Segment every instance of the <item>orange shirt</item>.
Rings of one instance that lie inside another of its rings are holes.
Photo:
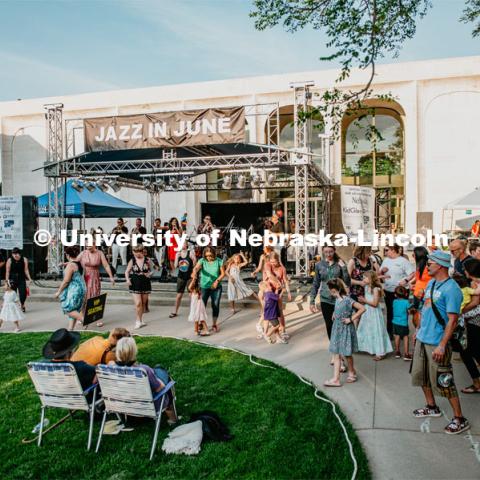
[[[471,231],[472,236],[478,237],[480,233],[480,226],[476,223],[472,226]]]
[[[96,336],[82,343],[74,353],[71,360],[74,361],[84,361],[89,364],[95,366],[101,363],[107,364],[110,361],[115,361],[115,351],[105,351],[110,348],[109,341],[100,336]],[[105,353],[105,357],[102,360]]]
[[[429,275],[427,267],[425,267],[421,278],[418,270],[416,270],[415,275],[415,279],[416,279],[413,292],[414,296],[419,297],[423,297],[424,292],[428,283],[431,279],[431,276]]]

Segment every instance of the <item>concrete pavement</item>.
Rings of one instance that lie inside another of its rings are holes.
[[[322,387],[323,381],[331,376],[331,371],[325,327],[320,314],[310,315],[307,303],[289,303],[287,307],[287,325],[291,338],[289,345],[269,344],[257,339],[254,327],[256,312],[249,307],[232,316],[227,308],[223,308],[220,315],[221,331],[217,334],[201,338],[206,343],[228,346],[270,360],[310,380],[340,406],[353,425],[366,450],[375,479],[480,479],[480,395],[461,395],[463,409],[472,426],[471,432],[456,436],[448,436],[442,432],[448,418],[437,418],[424,421],[413,418],[411,411],[425,404],[420,389],[410,386],[409,363],[391,358],[378,362],[373,361],[369,355],[359,354],[354,357],[360,381],[353,384],[345,384],[342,388],[326,389]],[[187,320],[187,298],[185,298],[178,318],[168,319],[171,307],[153,305],[151,313],[145,316],[148,326],[138,331],[140,335],[171,336],[199,340],[193,333],[193,327]],[[24,332],[53,330],[67,325],[67,320],[61,313],[59,305],[54,303],[29,301],[27,305],[27,318],[22,327]],[[105,332],[116,326],[134,327],[133,306],[107,303],[105,326],[99,330]],[[456,383],[459,388],[470,384],[469,377],[462,363],[454,363]],[[451,415],[448,403],[443,399],[437,401],[447,417]],[[13,328],[4,326],[0,331],[5,332]]]

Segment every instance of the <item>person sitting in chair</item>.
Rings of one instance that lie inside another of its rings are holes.
[[[85,390],[96,382],[96,372],[94,367],[82,360],[76,361],[72,360],[72,355],[78,344],[80,339],[80,333],[61,328],[52,333],[51,337],[43,347],[43,357],[53,363],[68,363],[73,365],[79,379],[82,389]]]
[[[116,361],[109,364],[114,365],[128,367],[138,367],[143,369],[146,371],[152,392],[153,396],[154,395],[162,390],[168,382],[168,374],[166,374],[165,370],[158,367],[152,368],[146,364],[137,363],[137,357],[138,349],[134,337],[123,337],[118,342],[116,348]],[[169,425],[173,425],[178,421],[175,410],[171,407],[172,403],[171,392],[165,397],[164,405],[166,408],[165,412],[167,416]],[[157,409],[160,407],[161,399],[155,400],[155,405]]]
[[[72,361],[83,361],[94,366],[101,364],[107,364],[112,361],[115,361],[115,348],[118,342],[121,338],[130,336],[130,332],[124,328],[114,328],[110,333],[107,339],[99,335],[91,338],[82,343],[72,356]]]

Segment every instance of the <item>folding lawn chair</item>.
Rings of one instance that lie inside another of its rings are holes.
[[[39,436],[38,443],[40,447],[42,439],[46,407],[68,409],[70,412],[79,410],[88,412],[89,416],[89,429],[87,445],[87,450],[90,449],[92,440],[95,408],[97,393],[97,384],[92,385],[84,391],[81,386],[79,379],[73,365],[68,363],[51,363],[31,362],[27,365],[28,371],[42,404]],[[93,400],[89,403],[86,396],[93,391]]]
[[[121,414],[139,417],[146,417],[155,419],[155,430],[150,455],[151,461],[155,451],[162,414],[164,409],[166,395],[171,389],[173,394],[173,407],[176,415],[175,398],[173,387],[175,382],[171,381],[158,393],[152,394],[147,374],[143,368],[135,367],[126,367],[99,365],[97,369],[97,376],[105,405],[105,409],[95,452],[98,452],[103,434],[106,418],[109,413]],[[156,409],[155,402],[161,398],[160,407]]]

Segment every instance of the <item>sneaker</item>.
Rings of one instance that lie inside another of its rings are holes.
[[[404,354],[403,359],[405,361],[412,361],[413,358],[411,354],[407,353],[408,354]]]
[[[401,353],[400,351],[396,351],[395,353],[395,357],[396,359],[400,359],[401,357]]]
[[[432,407],[433,406],[428,406],[428,405],[424,407],[419,409],[414,410],[413,413],[414,417],[418,418],[429,417],[438,417],[442,416],[442,414],[438,406],[436,405]]]
[[[283,331],[285,332],[283,332],[279,335],[284,339],[288,340],[290,337],[289,333],[288,335],[287,332]]]
[[[135,325],[134,329],[137,330],[141,328],[143,327],[141,326],[143,326],[141,322],[137,321],[135,324]]]
[[[288,344],[288,341],[286,337],[282,335],[277,335],[277,342],[280,343],[284,344]]]
[[[265,335],[263,335],[263,337],[267,343],[272,344],[274,343],[273,339],[269,336]]]
[[[467,419],[463,417],[454,417],[450,423],[445,427],[444,432],[447,434],[459,434],[465,431],[470,429],[470,425]]]

